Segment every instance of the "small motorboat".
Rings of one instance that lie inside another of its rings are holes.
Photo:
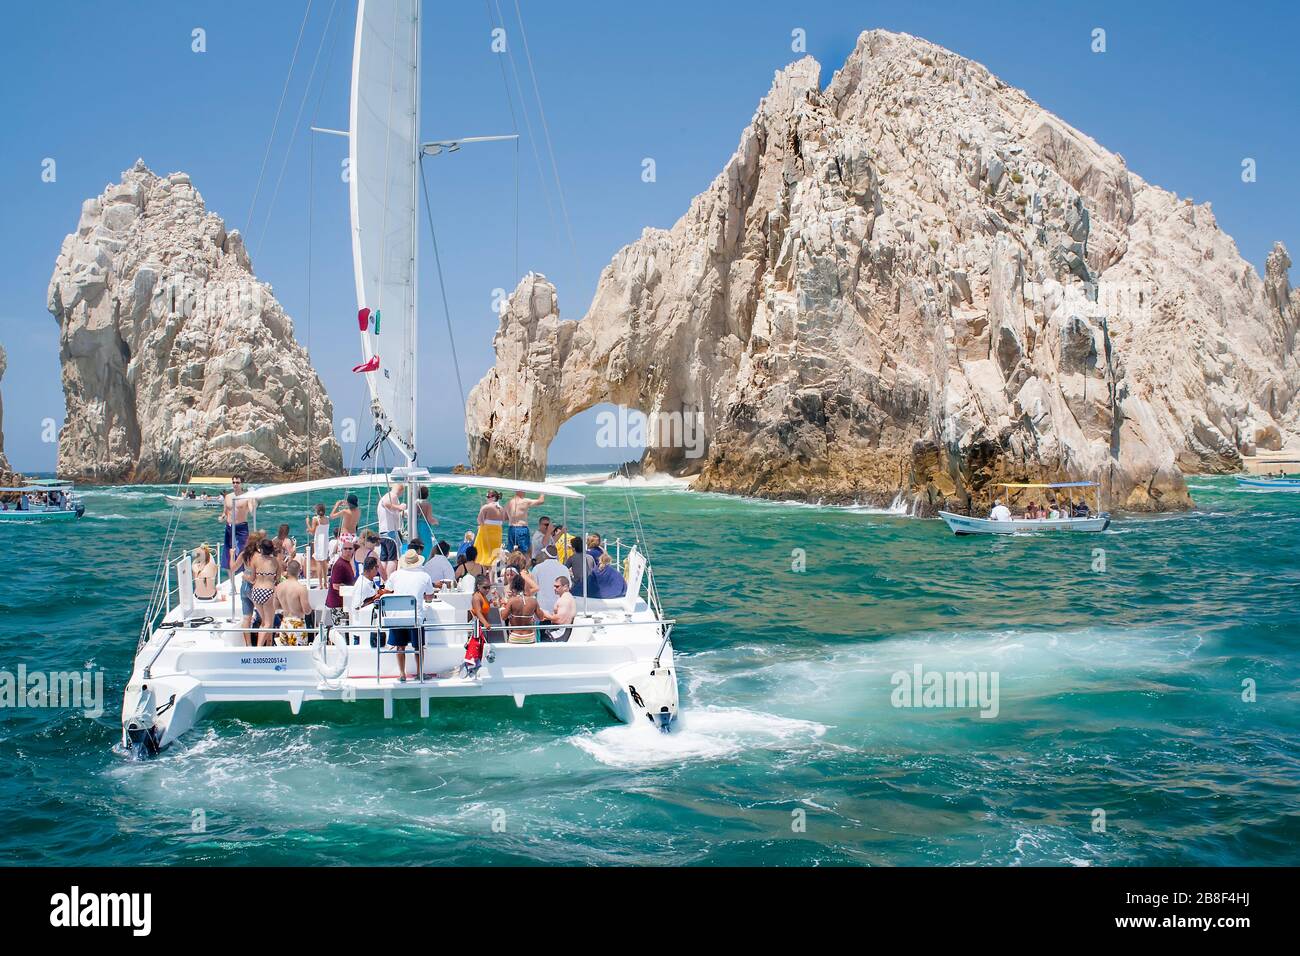
[[[999,486],[1008,489],[1009,496],[1016,490],[1029,488],[1065,490],[1065,495],[1056,495],[1068,516],[1055,518],[1004,517],[1000,519],[975,517],[940,511],[939,515],[956,535],[985,534],[1021,534],[1049,531],[1101,532],[1110,527],[1111,519],[1109,513],[1100,512],[1096,482],[1079,481],[1050,483],[1003,483]],[[1078,514],[1069,489],[1092,489],[1096,508]]]
[[[46,480],[33,480],[20,487],[0,488],[0,494],[6,498],[0,506],[0,521],[43,521],[80,518],[84,513],[85,507],[70,481],[50,479]],[[15,496],[13,501],[8,500],[8,496]]]
[[[1246,476],[1238,475],[1236,479],[1238,487],[1258,491],[1276,491],[1295,492],[1300,491],[1300,477],[1282,476]]]
[[[231,488],[231,479],[223,477],[194,477],[187,480],[187,490],[178,489],[176,494],[165,494],[164,497],[170,506],[180,508],[221,508],[225,491]],[[199,492],[188,486],[200,486],[206,488],[214,488],[217,490]]]

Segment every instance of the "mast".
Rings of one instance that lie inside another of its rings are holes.
[[[410,118],[410,144],[413,154],[410,182],[410,271],[411,283],[408,325],[410,331],[412,360],[416,373],[410,378],[410,447],[407,451],[408,466],[413,470],[417,460],[418,425],[418,314],[419,184],[422,153],[420,132],[421,40],[421,0],[414,0],[412,9],[411,52],[412,70],[413,106]],[[407,495],[407,525],[408,541],[417,537],[417,484],[413,474],[409,481]],[[425,558],[432,557],[432,542],[426,542]]]

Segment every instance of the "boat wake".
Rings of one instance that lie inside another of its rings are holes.
[[[819,722],[784,717],[740,708],[706,707],[682,709],[671,734],[663,734],[651,726],[638,723],[608,727],[595,732],[570,737],[569,742],[606,766],[624,769],[724,760],[752,750],[800,750],[809,747],[826,733],[827,727]]]

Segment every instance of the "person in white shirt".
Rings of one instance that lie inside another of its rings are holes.
[[[542,552],[553,543],[552,522],[550,516],[543,516],[539,521],[538,530],[532,534],[531,547],[531,558],[535,561],[541,560]]]
[[[558,595],[554,588],[555,582],[562,577],[567,580],[570,571],[557,559],[553,548],[548,548],[543,554],[543,560],[532,569],[532,573],[538,587],[536,597],[542,610],[549,612],[554,610]]]
[[[423,642],[420,631],[424,616],[424,602],[434,599],[435,588],[433,582],[423,568],[423,556],[417,551],[409,550],[402,555],[398,569],[389,574],[386,581],[386,588],[392,594],[416,597],[416,628],[399,627],[389,628],[388,645],[399,648],[396,654],[400,681],[406,682],[405,649],[413,640],[416,646],[417,670],[422,674],[422,652]]]
[[[380,584],[377,579],[379,575],[379,564],[377,559],[373,554],[366,558],[360,575],[353,586],[348,609],[354,613],[373,603],[377,596],[380,589]]]
[[[401,549],[400,529],[406,509],[402,501],[405,485],[397,484],[380,499],[378,510],[378,527],[380,538],[389,540],[392,545],[384,545],[381,539],[381,550],[380,559],[385,565],[385,579],[397,565],[398,554]]]
[[[450,586],[455,577],[455,571],[448,557],[450,549],[446,541],[434,545],[432,556],[424,565],[424,570],[436,586],[448,581],[446,586]]]
[[[1008,508],[999,500],[995,500],[994,505],[989,514],[989,520],[994,521],[1008,521],[1012,520],[1012,515]]]

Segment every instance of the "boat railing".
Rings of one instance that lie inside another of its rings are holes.
[[[334,631],[344,631],[349,635],[385,633],[401,625],[338,623],[330,625],[321,623],[313,627],[245,627],[234,622],[218,623],[206,618],[201,624],[178,622],[162,626],[166,634],[142,669],[143,680],[151,680],[153,667],[175,634],[199,630],[253,634],[292,634],[310,637],[308,641],[295,645],[276,644],[264,645],[244,645],[248,650],[259,647],[311,646],[321,641],[328,642]],[[624,627],[654,625],[663,629],[665,642],[678,621],[657,619],[650,621],[594,621],[555,625],[550,624],[528,625],[532,627],[565,631],[600,628],[605,629]],[[429,648],[428,633],[452,632],[479,633],[482,629],[480,622],[425,623],[415,626],[420,632],[419,648]],[[396,653],[396,649],[386,651],[384,642],[378,638],[375,642],[377,675],[385,653]],[[513,648],[552,645],[559,646],[566,642],[539,642],[532,644],[509,644]],[[522,630],[522,626],[508,629],[505,625],[492,631]],[[417,653],[412,643],[404,652]],[[499,648],[502,643],[488,645]]]

